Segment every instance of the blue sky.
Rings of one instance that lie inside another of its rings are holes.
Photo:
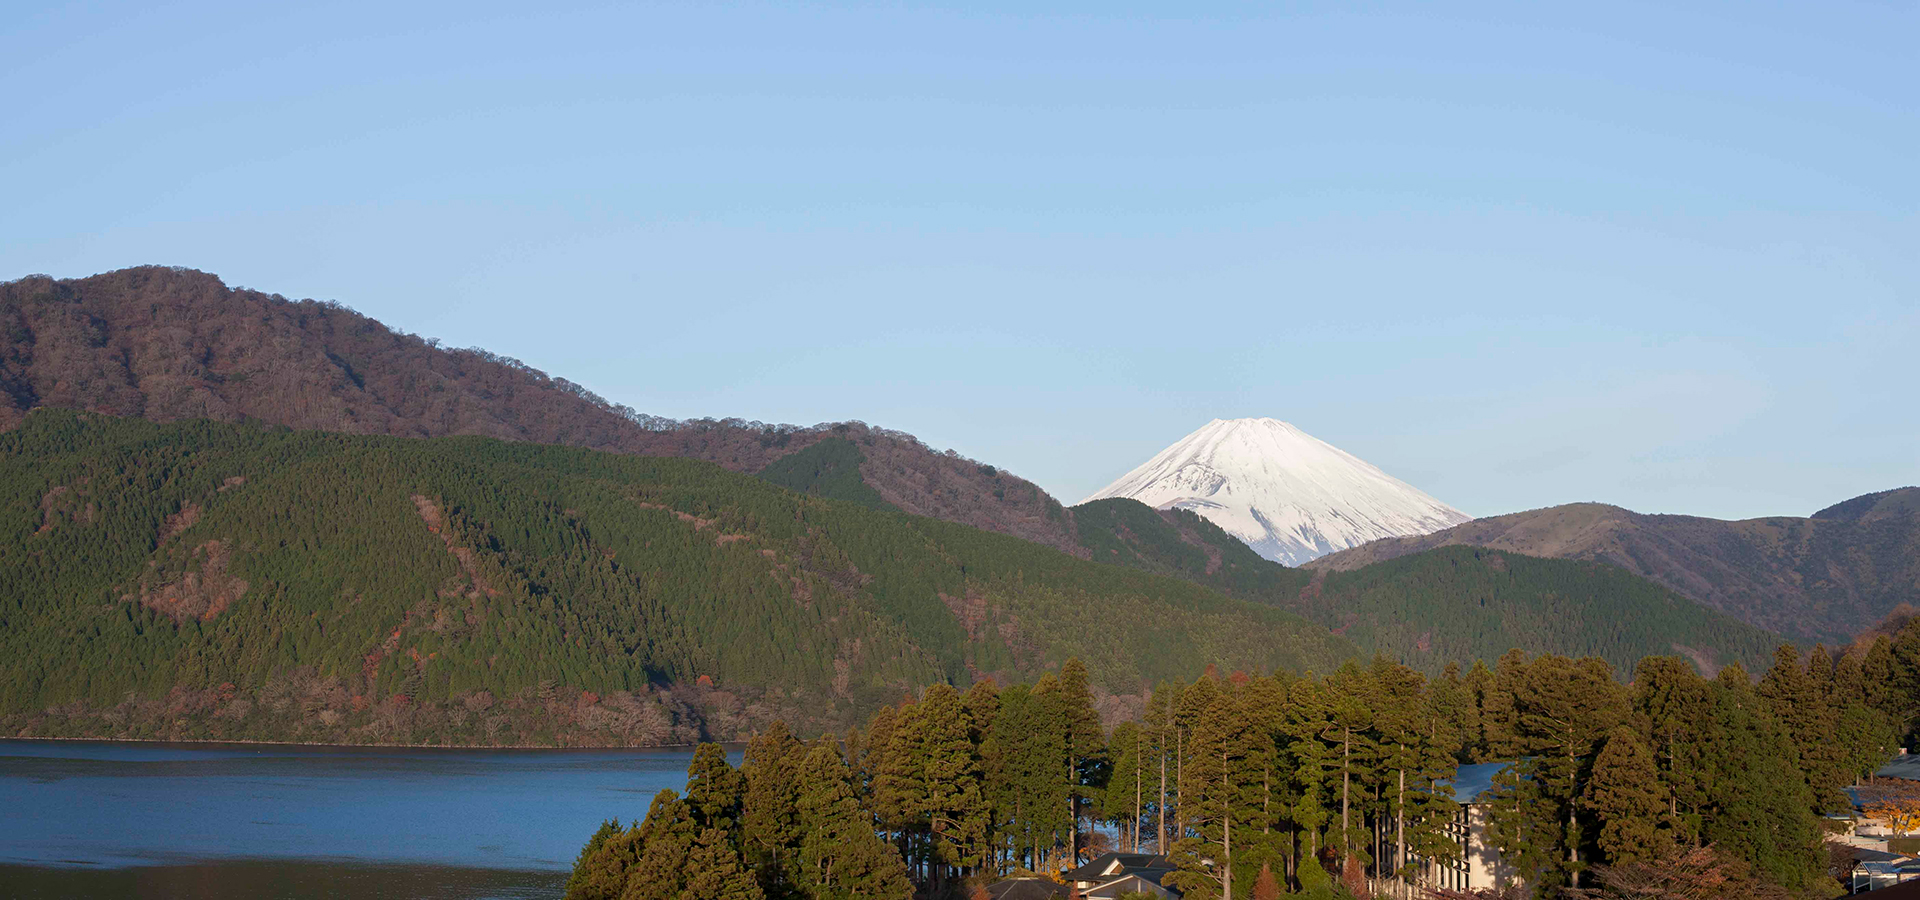
[[[860,418],[1010,469],[1074,502],[1214,416],[1284,418],[1476,515],[1582,500],[1727,517],[1805,513],[1848,496],[1920,481],[1920,127],[1914,3],[1726,4],[706,4],[25,4],[0,22],[0,276],[78,276],[144,262],[191,266],[261,290],[341,301],[401,329],[511,355],[650,413],[805,423]]]

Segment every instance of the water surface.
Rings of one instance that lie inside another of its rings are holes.
[[[230,745],[185,745],[5,740],[0,749],[0,897],[555,897],[583,841],[605,818],[637,819],[660,788],[683,789],[690,751],[441,750]]]

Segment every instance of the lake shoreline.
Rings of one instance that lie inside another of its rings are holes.
[[[240,739],[208,740],[153,738],[52,737],[40,736],[0,736],[0,742],[12,741],[60,742],[119,744],[157,744],[202,747],[225,746],[280,746],[330,749],[506,750],[527,751],[683,751],[698,748],[698,743],[647,745],[575,745],[565,746],[522,744],[483,744],[335,743]],[[745,742],[715,742],[724,747],[744,746]]]

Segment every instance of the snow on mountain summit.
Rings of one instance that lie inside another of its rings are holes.
[[[1199,514],[1239,538],[1262,556],[1290,566],[1379,538],[1425,534],[1467,521],[1471,518],[1373,466],[1282,421],[1270,418],[1214,420],[1086,499],[1133,498],[1158,509],[1183,508]]]

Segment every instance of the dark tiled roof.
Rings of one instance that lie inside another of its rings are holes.
[[[1845,847],[1843,852],[1854,859],[1863,862],[1900,862],[1910,859],[1906,855],[1857,847]]]
[[[1880,777],[1889,777],[1920,781],[1920,754],[1907,753],[1894,757],[1888,764],[1877,770],[1874,774]]]
[[[1128,869],[1125,874],[1135,876],[1158,885],[1165,887],[1161,878],[1177,870],[1170,867],[1152,867],[1152,868]]]
[[[993,883],[986,886],[987,893],[992,900],[1053,900],[1053,898],[1066,898],[1070,896],[1070,889],[1065,885],[1042,878],[1016,878]]]
[[[1093,881],[1103,878],[1102,872],[1117,860],[1123,872],[1139,868],[1160,868],[1169,866],[1167,857],[1156,854],[1107,852],[1067,874],[1070,881]],[[1116,873],[1111,877],[1118,877],[1120,873]]]

